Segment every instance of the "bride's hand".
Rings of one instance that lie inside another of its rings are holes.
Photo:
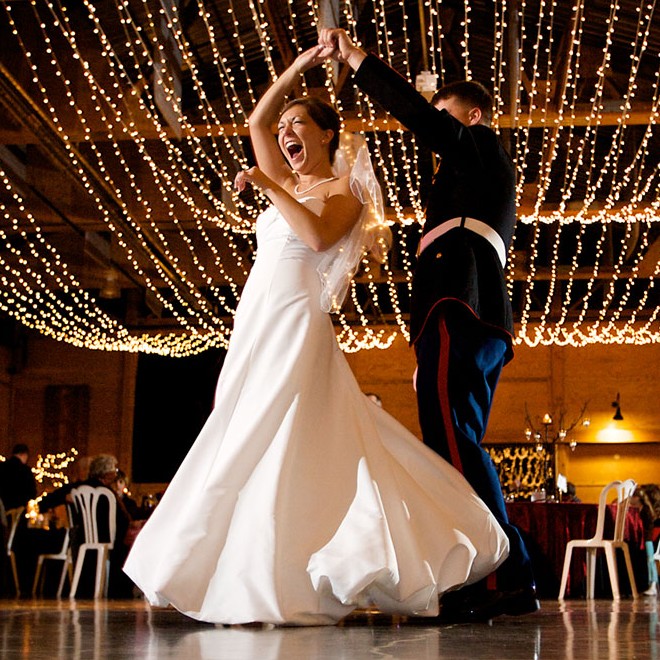
[[[273,186],[273,181],[267,176],[256,166],[251,168],[238,172],[234,181],[234,186],[238,192],[242,192],[248,183],[264,191]]]
[[[323,28],[319,34],[319,44],[323,49],[327,57],[331,57],[336,61],[342,63],[348,62],[350,54],[359,50],[353,43],[345,30],[338,28]]]
[[[319,44],[305,51],[298,56],[295,61],[294,64],[299,73],[303,73],[308,70],[322,63],[332,56],[334,47],[330,47]]]

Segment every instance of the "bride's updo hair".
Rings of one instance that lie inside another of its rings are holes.
[[[335,154],[339,146],[339,142],[341,122],[339,115],[332,105],[317,97],[310,96],[297,98],[287,103],[280,113],[280,117],[292,107],[299,105],[304,107],[312,120],[323,130],[333,130],[333,135],[329,143],[329,152],[330,162],[333,163]]]

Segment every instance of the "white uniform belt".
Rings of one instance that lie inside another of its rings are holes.
[[[503,239],[494,229],[482,221],[468,217],[463,218],[458,217],[446,221],[431,230],[421,238],[419,249],[419,254],[441,235],[454,228],[462,226],[484,237],[494,248],[504,268],[506,261],[506,250]]]

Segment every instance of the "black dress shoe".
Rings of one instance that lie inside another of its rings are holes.
[[[540,609],[540,604],[537,598],[536,591],[534,587],[529,587],[512,591],[496,592],[500,594],[499,601],[499,605],[500,613],[508,615],[517,616],[533,613]]]
[[[509,591],[489,591],[479,597],[472,597],[461,600],[459,596],[460,592],[453,594],[447,594],[450,598],[443,597],[440,618],[445,623],[485,622],[502,615],[518,616],[535,612],[541,607],[536,595],[535,587],[528,587]]]
[[[491,608],[485,605],[492,603],[494,592],[483,591],[479,593],[471,593],[466,590],[462,589],[454,592],[449,592],[443,595],[440,602],[441,607],[438,621],[445,624],[458,623],[466,623],[483,622],[488,621],[491,617],[489,613]]]

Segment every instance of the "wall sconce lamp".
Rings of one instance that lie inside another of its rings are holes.
[[[617,391],[616,400],[611,403],[610,405],[616,409],[614,414],[613,419],[619,421],[624,419],[621,412],[620,403],[620,395]]]

